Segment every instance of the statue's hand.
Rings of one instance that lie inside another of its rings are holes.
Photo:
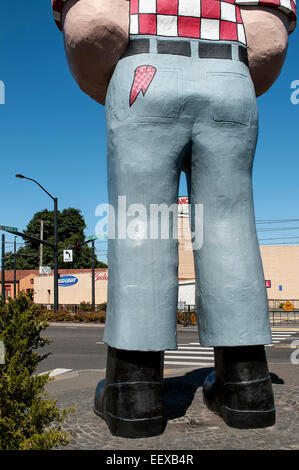
[[[62,20],[66,54],[71,72],[82,91],[98,102],[104,105],[108,85],[115,66],[126,47],[129,39],[129,2],[125,0],[68,0],[63,8]]]
[[[249,63],[251,76],[255,87],[256,95],[259,96],[266,92],[273,84],[279,75],[285,60],[288,45],[289,23],[287,15],[278,9],[269,7],[251,6],[242,6],[241,11],[247,39]]]

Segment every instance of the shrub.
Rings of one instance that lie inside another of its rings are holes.
[[[78,312],[74,314],[73,319],[75,321],[79,322],[83,322],[84,320],[84,318],[86,314],[83,314],[82,312]]]
[[[43,317],[38,312],[38,307],[31,302],[28,296],[22,293],[14,300],[10,298],[8,304],[0,304],[0,340],[4,343],[5,351],[5,363],[0,366],[0,450],[49,450],[59,444],[68,445],[70,436],[61,428],[67,414],[73,410],[59,410],[56,406],[56,400],[52,401],[45,398],[49,395],[44,391],[45,385],[50,381],[49,374],[34,375],[38,364],[49,355],[41,356],[36,350],[50,343],[48,339],[41,337],[41,332],[46,329],[48,325]]]
[[[100,323],[105,323],[106,321],[106,312],[102,312],[104,311],[100,312],[99,313],[99,319]]]
[[[50,322],[57,322],[61,321],[66,322],[73,321],[74,316],[73,314],[69,312],[64,310],[60,310],[56,313],[50,310],[39,310],[37,306],[37,311],[35,312],[35,316],[40,319],[42,318],[47,321]]]
[[[52,322],[59,321],[67,322],[73,320],[73,316],[68,312],[64,311],[58,311],[57,313],[51,312],[51,313],[47,318],[48,321],[54,321]]]
[[[184,316],[183,312],[179,311],[177,313],[177,323],[179,324],[183,323]]]
[[[88,312],[84,313],[81,312],[77,313],[73,316],[73,320],[76,321],[87,323],[90,322],[97,322],[104,323],[106,318],[106,313],[104,312]]]
[[[36,318],[43,318],[49,322],[82,322],[86,323],[91,322],[96,322],[105,323],[106,319],[106,311],[92,312],[78,312],[74,314],[66,311],[58,311],[56,314],[52,311],[37,311],[35,314]]]
[[[92,309],[92,307],[90,303],[88,302],[83,302],[85,301],[81,302],[79,307],[79,311],[86,312],[90,312]]]
[[[107,303],[102,303],[104,304],[99,304],[98,308],[100,312],[106,312],[107,307]]]

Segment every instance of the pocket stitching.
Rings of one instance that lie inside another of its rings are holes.
[[[217,119],[215,115],[216,113],[216,107],[214,101],[211,100],[209,104],[210,115],[215,122],[226,124],[233,124],[231,123],[237,124],[248,127],[250,125],[252,117],[252,108],[253,96],[249,81],[249,77],[241,72],[207,72],[206,74],[209,88],[211,92],[210,82],[208,79],[209,76],[219,77],[220,76],[228,78],[232,76],[234,77],[238,77],[247,82],[249,87],[248,90],[249,105],[248,116],[246,122],[232,118],[231,120]],[[213,96],[213,93],[210,94]]]

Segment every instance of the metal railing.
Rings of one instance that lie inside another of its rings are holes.
[[[195,310],[195,305],[183,305],[179,303],[178,308],[177,323],[182,325],[185,327],[189,326],[193,326],[197,324]]]
[[[269,308],[269,317],[271,325],[278,325],[286,323],[299,323],[299,308],[296,308],[291,311],[287,311],[282,308]],[[177,323],[185,327],[197,325],[195,310],[195,305],[179,305],[177,316]],[[76,304],[72,305],[68,304],[69,305],[59,305],[59,310],[62,310],[70,312],[74,314],[80,312],[84,313],[84,311],[88,312],[89,311],[88,307],[86,310],[80,305]],[[45,304],[39,304],[40,307],[45,310],[53,310],[53,305]],[[95,312],[105,310],[104,304],[100,304],[95,306]]]
[[[83,312],[82,313],[86,312],[87,313],[92,311],[91,306],[91,304],[84,304],[86,305],[78,304],[59,304],[59,306],[58,310],[62,310],[71,313],[75,314],[79,312]],[[54,305],[52,304],[37,304],[41,309],[42,310],[46,310],[53,311]],[[101,304],[96,304],[95,306],[95,310],[93,311],[97,312],[105,310],[105,304],[103,303]]]
[[[295,309],[291,311],[285,311],[285,310],[281,308],[279,309],[269,309],[269,316],[271,325],[289,323],[299,323],[299,309]]]
[[[294,307],[295,311],[299,309],[299,299],[294,299],[288,298],[286,299],[282,298],[280,299],[268,299],[268,305],[270,310],[276,310],[281,308],[286,302],[290,302]]]
[[[299,323],[299,308],[295,308],[291,311],[287,311],[282,308],[269,308],[269,318],[271,325],[278,325],[286,323]],[[189,326],[193,326],[197,324],[195,312],[195,305],[186,305],[184,308],[178,309],[178,323],[185,327]],[[295,300],[291,302],[294,305]]]

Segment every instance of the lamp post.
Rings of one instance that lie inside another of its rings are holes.
[[[2,272],[1,285],[1,289],[2,301],[4,301],[4,303],[6,298],[5,281],[5,236],[6,235],[2,234]]]
[[[15,300],[16,296],[16,237],[15,235],[14,242],[14,265],[13,263],[14,269],[14,294],[13,296]]]
[[[92,310],[94,313],[95,309],[95,242],[96,241],[92,240]]]
[[[26,179],[32,181],[36,184],[53,200],[54,204],[54,312],[57,313],[58,309],[58,199],[54,197],[37,181],[31,178],[19,174],[16,175],[17,178]]]

